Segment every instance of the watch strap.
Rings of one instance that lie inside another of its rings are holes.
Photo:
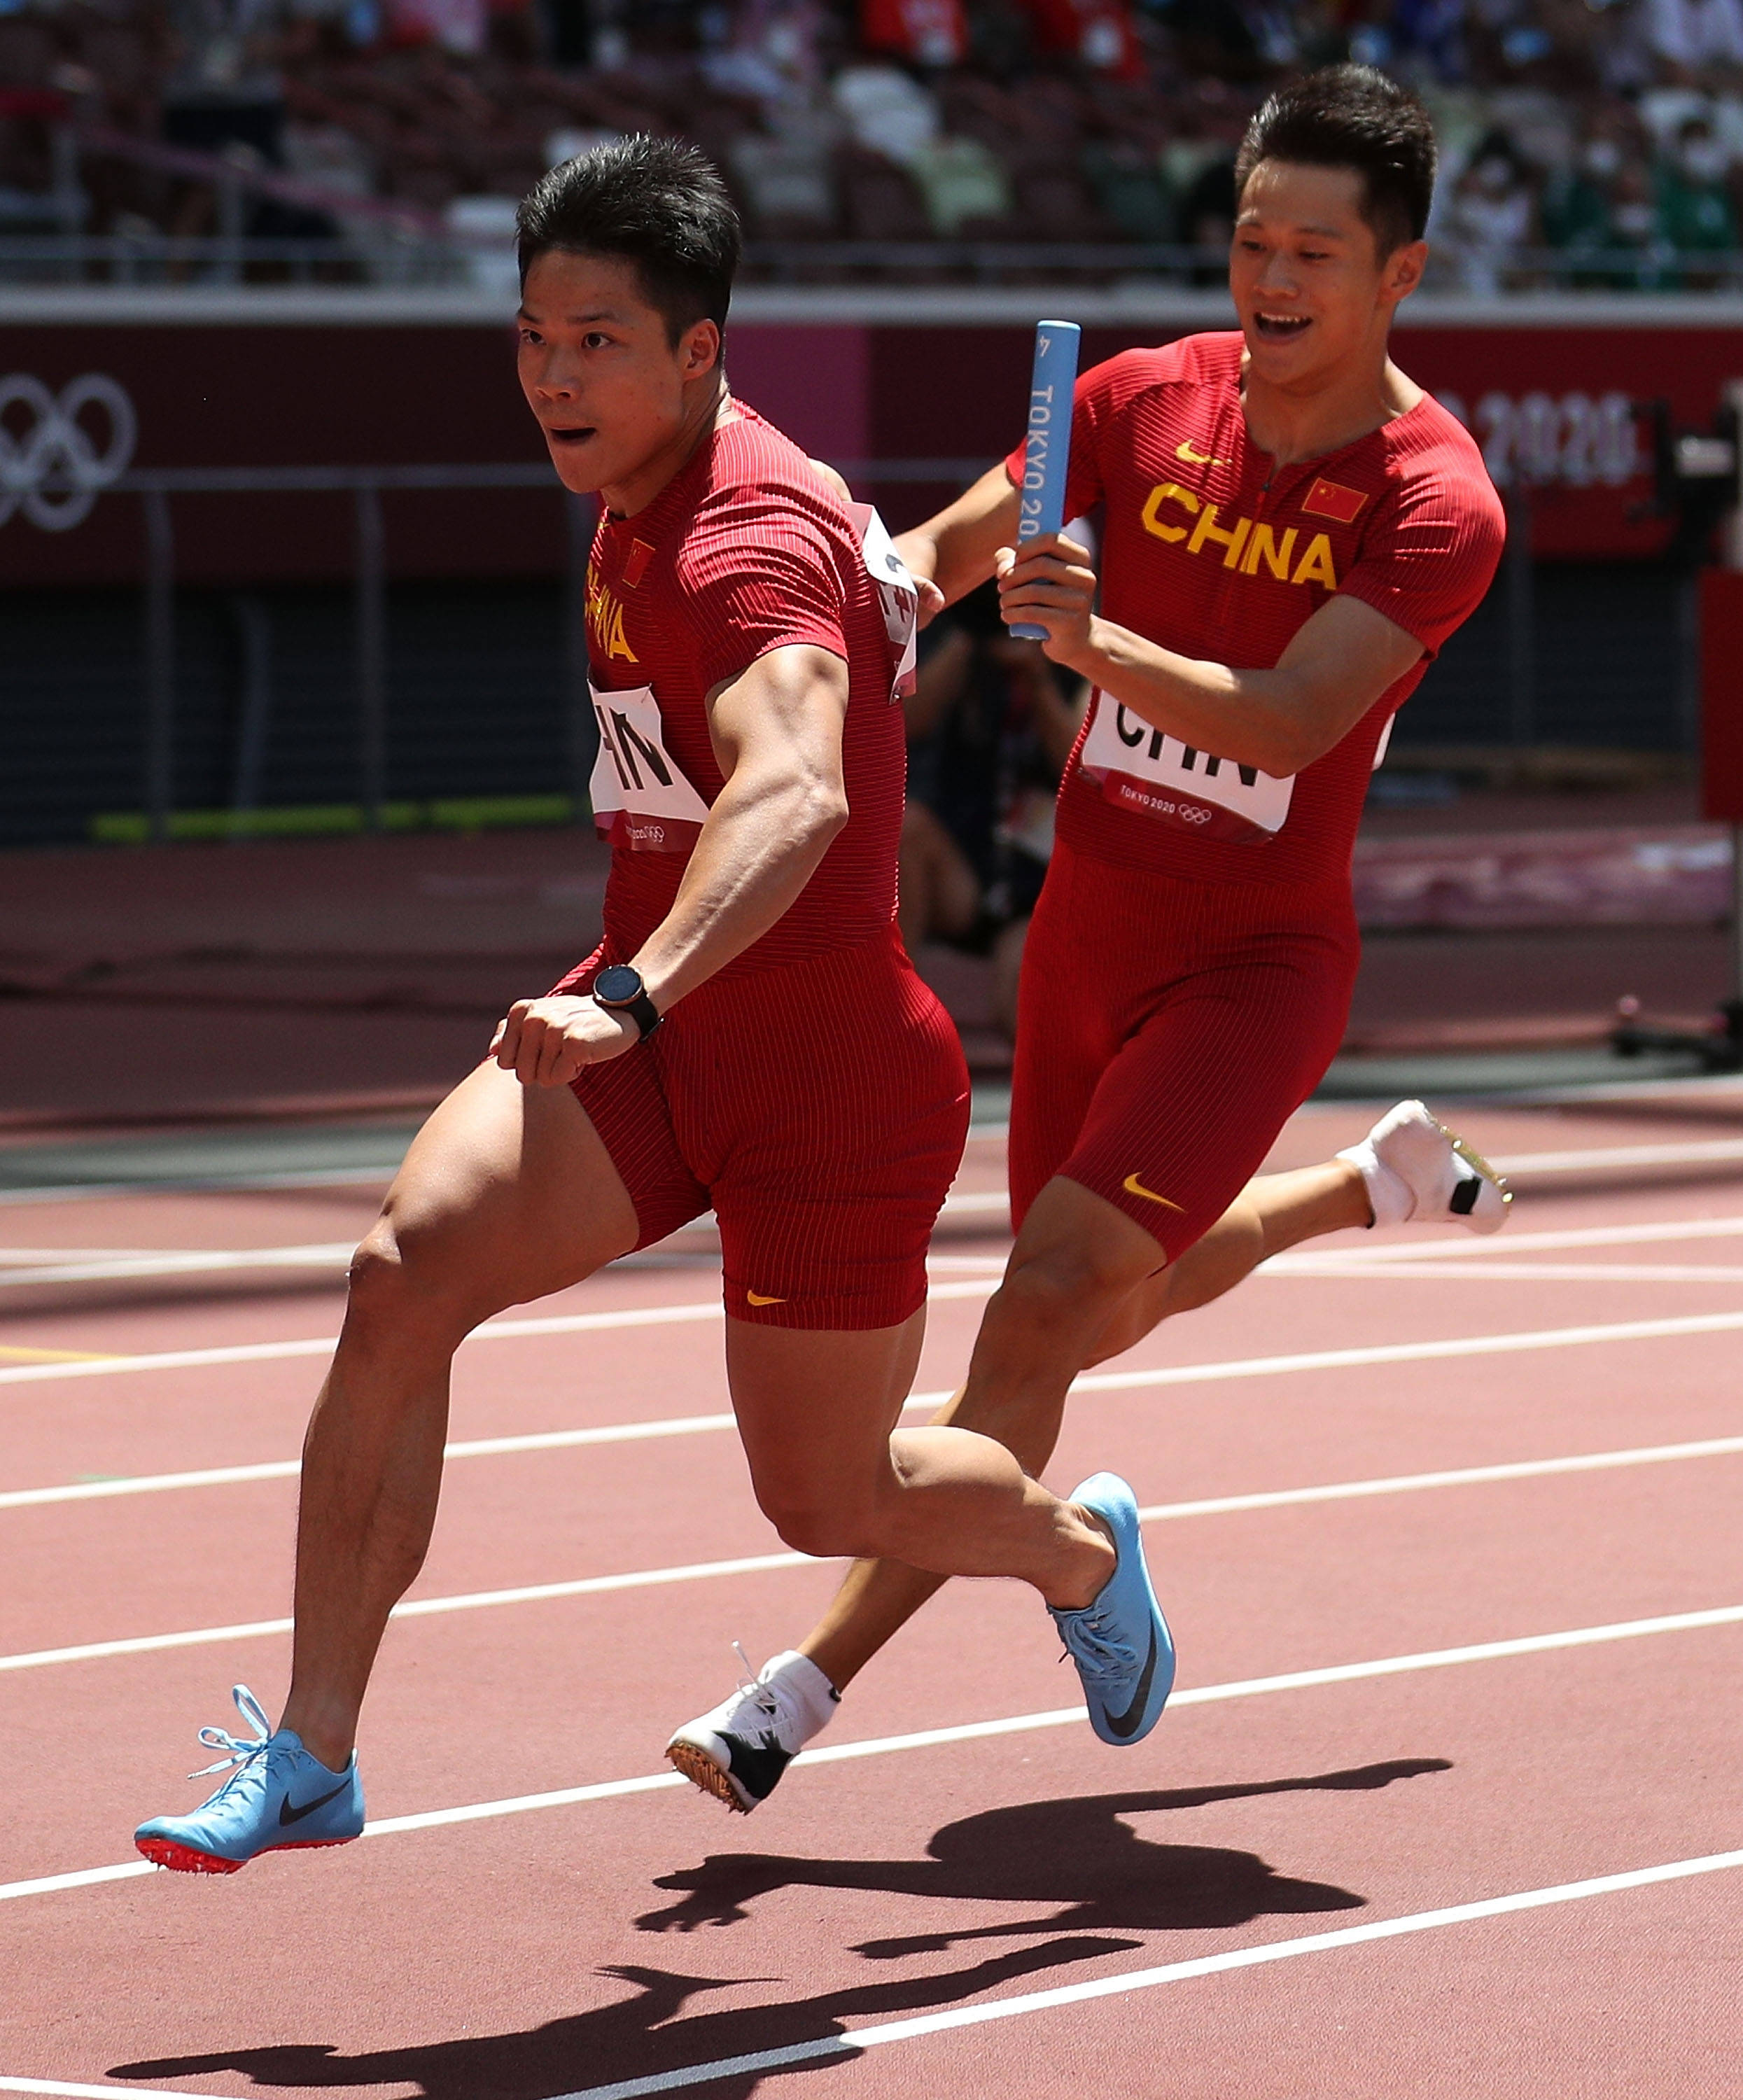
[[[644,1041],[661,1025],[663,1018],[644,989],[627,1004],[607,1008],[607,1011],[623,1014],[634,1021]]]

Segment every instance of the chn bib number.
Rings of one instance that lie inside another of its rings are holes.
[[[601,739],[589,787],[598,833],[615,847],[663,853],[688,853],[708,815],[708,806],[664,745],[661,711],[651,686],[609,691],[589,686]]]
[[[1094,717],[1081,753],[1082,770],[1113,804],[1210,838],[1262,845],[1281,830],[1288,815],[1295,783],[1293,775],[1278,778],[1195,748],[1154,728],[1098,690],[1093,695]]]
[[[918,589],[875,507],[868,505],[849,504],[849,512],[859,532],[866,568],[877,591],[894,665],[891,699],[904,699],[913,692],[916,677]]]

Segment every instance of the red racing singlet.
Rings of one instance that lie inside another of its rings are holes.
[[[1310,615],[1339,591],[1360,598],[1420,642],[1424,654],[1332,751],[1291,779],[1276,779],[1164,735],[1097,691],[1061,785],[1057,835],[1080,853],[1180,879],[1313,885],[1347,874],[1369,777],[1397,710],[1418,684],[1429,660],[1485,596],[1498,563],[1506,531],[1503,510],[1472,438],[1432,397],[1338,452],[1281,468],[1249,439],[1239,390],[1242,337],[1236,332],[1189,337],[1161,349],[1127,351],[1083,374],[1076,387],[1066,515],[1085,516],[1101,505],[1101,608],[1105,616],[1173,652],[1239,668],[1270,668]],[[1013,483],[1022,482],[1022,447],[1006,462]]]
[[[586,580],[590,679],[602,740],[592,781],[596,824],[614,848],[604,906],[605,933],[616,953],[631,956],[670,909],[695,840],[724,783],[708,733],[707,695],[775,648],[812,644],[845,660],[850,680],[842,756],[849,814],[801,894],[775,926],[717,973],[722,977],[791,963],[871,938],[893,922],[905,776],[904,725],[898,691],[913,670],[914,585],[872,511],[842,504],[792,442],[740,403],[734,420],[717,429],[646,507],[630,518],[602,517]]]

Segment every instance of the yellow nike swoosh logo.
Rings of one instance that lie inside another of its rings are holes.
[[[1176,457],[1193,465],[1226,465],[1229,461],[1196,452],[1192,447],[1189,441],[1182,441],[1176,449]]]
[[[761,1308],[787,1303],[787,1299],[783,1297],[764,1295],[747,1289],[746,1296],[748,1304],[753,1307]]]
[[[1154,1193],[1142,1185],[1136,1171],[1127,1175],[1122,1185],[1126,1191],[1179,1213],[1184,1214],[1182,1207]]]

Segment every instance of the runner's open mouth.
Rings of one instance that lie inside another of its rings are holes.
[[[1269,315],[1261,311],[1255,313],[1254,322],[1256,333],[1264,339],[1277,342],[1295,339],[1311,324],[1309,318],[1303,315]]]
[[[546,435],[550,443],[572,445],[583,443],[597,434],[596,426],[580,426],[562,428],[546,426]]]

